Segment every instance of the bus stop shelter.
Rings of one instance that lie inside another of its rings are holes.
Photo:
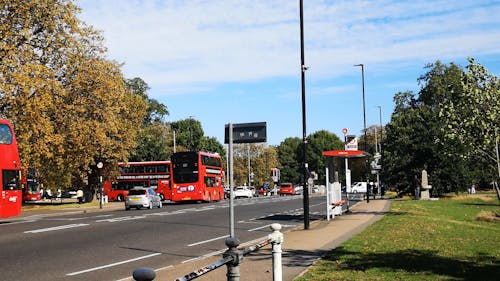
[[[327,220],[330,220],[330,218],[334,218],[335,215],[341,215],[343,205],[346,204],[348,210],[349,206],[349,198],[350,197],[346,196],[346,200],[342,200],[341,191],[341,185],[337,177],[334,176],[335,172],[333,167],[333,163],[332,159],[335,157],[344,158],[346,167],[346,190],[349,185],[350,188],[350,171],[348,168],[348,158],[365,158],[371,155],[361,150],[333,150],[331,151],[325,151],[321,154],[326,158],[325,164],[325,168],[326,182],[325,184],[327,193]]]

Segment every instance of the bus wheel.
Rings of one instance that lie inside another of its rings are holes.
[[[158,195],[160,196],[160,200],[163,201],[165,200],[165,198],[163,194]]]
[[[121,202],[122,200],[123,202],[123,195],[121,194],[120,193],[117,197],[117,201]]]

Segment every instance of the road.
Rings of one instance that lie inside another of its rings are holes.
[[[31,216],[24,219],[0,224],[0,271],[4,280],[118,280],[130,277],[133,270],[141,266],[156,268],[169,267],[211,255],[218,255],[226,249],[224,241],[229,235],[229,200],[219,202],[200,204],[165,204],[162,209],[125,211],[125,209],[87,213],[72,212],[46,217]],[[284,197],[263,197],[235,200],[235,236],[243,243],[248,242],[252,245],[262,240],[270,233],[269,225],[276,222],[282,224],[284,230],[303,224],[302,196],[286,196]],[[311,196],[310,201],[310,220],[326,218],[326,201],[324,196]]]

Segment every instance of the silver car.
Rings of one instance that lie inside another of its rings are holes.
[[[139,189],[131,189],[125,201],[125,209],[128,210],[133,207],[137,209],[141,209],[143,207],[151,209],[154,207],[162,208],[162,204],[161,197],[151,188],[141,188]]]

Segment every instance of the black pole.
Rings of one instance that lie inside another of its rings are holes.
[[[307,146],[306,123],[306,110],[305,87],[305,72],[307,69],[305,66],[304,51],[303,12],[303,0],[300,0],[300,32],[301,54],[301,74],[302,96],[302,116],[303,138],[303,199],[304,221],[304,229],[309,229],[309,192],[307,184],[307,169],[308,171],[307,162]]]
[[[364,64],[358,64],[354,66],[359,66],[361,67],[362,75],[362,88],[363,108],[364,129],[364,150],[366,154],[367,152],[367,145],[368,139],[367,141],[366,120],[365,99],[364,73]],[[369,156],[365,155],[365,176],[367,191],[367,195],[366,193],[367,199],[367,203],[369,203],[370,190],[369,185],[368,163],[368,157]]]

